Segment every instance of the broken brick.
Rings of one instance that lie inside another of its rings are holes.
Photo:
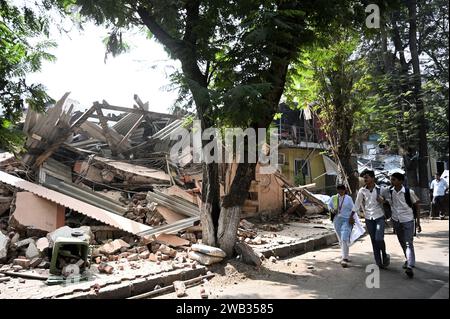
[[[18,265],[25,269],[29,268],[30,264],[30,260],[25,258],[17,258],[13,260],[13,265]]]
[[[126,248],[126,249],[130,247],[130,245],[123,240],[121,239],[117,239],[105,244],[99,248],[100,252],[106,255],[110,255],[115,253],[121,251],[121,249]]]
[[[184,283],[185,282],[179,281],[174,281],[173,284],[175,291],[177,297],[184,297],[182,296],[186,295],[186,287]]]
[[[127,259],[129,261],[135,261],[139,260],[139,255],[137,254],[132,254],[128,256]]]
[[[111,266],[105,263],[103,263],[98,266],[98,268],[99,272],[108,274],[112,274],[114,270],[114,267]]]
[[[139,254],[139,258],[144,259],[148,259],[150,255],[150,253],[147,249],[147,251],[145,251]]]
[[[36,258],[31,259],[29,267],[31,268],[35,268],[35,267],[39,266],[43,259],[39,257],[34,257]]]

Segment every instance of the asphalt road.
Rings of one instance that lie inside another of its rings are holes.
[[[373,272],[367,266],[373,264],[373,259],[370,239],[367,235],[350,248],[351,267],[343,269],[340,265],[340,247],[336,245],[317,251],[311,252],[298,256],[281,260],[274,263],[266,261],[261,269],[256,270],[239,266],[237,262],[231,262],[223,267],[222,275],[218,276],[204,286],[211,297],[223,299],[234,298],[242,299],[249,298],[263,298],[267,299],[282,298],[386,298],[390,299],[394,298],[427,298],[449,298],[449,256],[449,221],[432,220],[424,220],[422,224],[423,232],[415,238],[416,262],[415,275],[412,280],[406,276],[402,267],[404,260],[403,253],[395,235],[387,233],[385,237],[388,251],[391,256],[391,264],[388,270],[379,270],[379,287],[370,288],[366,285],[367,281],[372,284],[377,282]],[[200,287],[188,288],[186,298],[200,298]],[[176,298],[172,293],[158,298]]]

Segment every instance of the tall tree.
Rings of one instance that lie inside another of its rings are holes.
[[[74,5],[79,5],[79,13],[100,23],[105,23],[114,26],[115,45],[120,37],[121,29],[133,26],[143,26],[165,47],[171,57],[180,61],[182,70],[181,79],[191,94],[203,129],[224,124],[243,127],[267,128],[271,123],[283,91],[289,64],[295,58],[300,47],[311,43],[321,31],[331,27],[340,15],[350,15],[351,1],[342,0],[272,1],[197,0],[139,1],[120,0],[116,1],[56,0],[64,9]],[[241,208],[248,195],[248,190],[255,175],[255,163],[240,162],[229,192],[221,203],[219,198],[218,165],[214,163],[204,165],[201,218],[205,243],[219,246],[231,256],[234,247]]]
[[[36,38],[48,36],[48,21],[45,16],[40,15],[27,6],[19,8],[5,0],[0,0],[0,120],[0,147],[19,154],[23,142],[23,138],[15,125],[22,115],[26,105],[36,110],[43,110],[46,104],[53,100],[46,94],[45,89],[41,84],[29,84],[25,79],[27,73],[39,71],[43,60],[54,60],[53,56],[45,51],[55,44],[49,41],[37,41]]]
[[[345,31],[333,37],[333,43],[327,47],[315,46],[301,53],[300,62],[296,64],[296,68],[291,75],[292,79],[288,94],[295,96],[300,102],[313,104],[321,122],[321,126],[327,135],[335,160],[341,168],[341,178],[347,181],[354,195],[359,185],[358,179],[355,174],[356,168],[352,163],[352,155],[355,144],[355,138],[354,129],[364,105],[364,92],[366,92],[365,59],[359,54],[357,49],[359,41],[358,37],[351,31]]]
[[[425,195],[428,193],[428,152],[427,129],[423,99],[422,80],[420,64],[419,58],[417,20],[417,0],[407,0],[409,23],[409,45],[413,70],[413,90],[416,109],[416,116],[418,123],[419,136],[418,147],[418,165],[419,185]]]
[[[379,111],[373,115],[369,127],[374,131],[382,134],[384,142],[403,155],[409,186],[426,188],[428,173],[429,147],[425,144],[429,141],[438,157],[448,158],[448,114],[448,71],[444,71],[448,65],[448,1],[434,0],[422,0],[415,2],[402,1],[383,13],[380,31],[367,41],[364,49],[371,67],[370,72],[373,78],[371,100],[373,104]],[[425,201],[429,196],[421,196]]]

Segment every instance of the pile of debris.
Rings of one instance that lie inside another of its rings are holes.
[[[92,266],[102,273],[111,273],[124,267],[123,261],[132,262],[146,260],[157,263],[173,260],[175,267],[195,267],[196,262],[207,265],[222,261],[226,254],[219,249],[201,245],[202,234],[200,220],[201,191],[202,187],[201,164],[193,164],[189,155],[176,164],[170,161],[170,148],[175,142],[169,138],[188,122],[185,117],[149,111],[149,103],[143,103],[136,94],[133,107],[129,108],[96,102],[84,112],[76,112],[67,93],[43,114],[28,110],[23,126],[27,152],[18,159],[7,153],[0,154],[0,260],[5,272],[34,268],[47,270],[52,275],[64,277],[79,275]],[[288,217],[293,211],[301,215],[315,207],[320,211],[325,210],[324,204],[304,188],[296,189],[280,174],[260,174],[258,165],[257,172],[251,184],[248,198],[244,203],[242,218],[264,216],[269,213],[285,211]],[[238,230],[239,241],[245,244],[264,244],[255,225],[243,219]],[[234,163],[224,169],[220,177],[221,197],[228,192],[238,166]],[[282,229],[282,224],[263,224],[261,228],[276,231]]]

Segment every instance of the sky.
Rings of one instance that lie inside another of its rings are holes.
[[[92,23],[88,23],[80,30],[72,26],[67,33],[60,33],[55,26],[51,28],[51,39],[57,43],[57,48],[47,50],[56,56],[56,62],[44,62],[40,72],[28,75],[27,80],[31,83],[40,83],[46,86],[48,94],[57,101],[66,92],[71,92],[69,98],[79,102],[78,109],[83,110],[90,107],[94,101],[106,100],[109,104],[127,107],[133,107],[133,95],[137,93],[143,102],[149,101],[149,110],[159,112],[167,112],[174,102],[177,96],[177,91],[168,91],[167,87],[170,83],[168,76],[179,66],[178,62],[169,59],[161,44],[149,39],[139,31],[127,32],[123,38],[130,46],[130,50],[116,57],[109,56],[105,63],[105,46],[102,40],[108,35],[108,30],[102,27],[96,26]]]

